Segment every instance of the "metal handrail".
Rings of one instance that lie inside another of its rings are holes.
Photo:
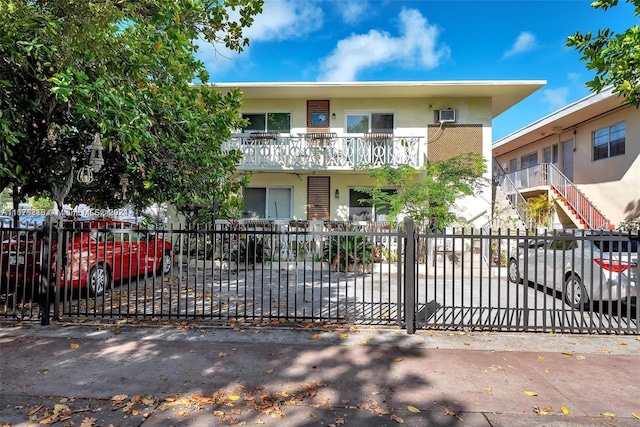
[[[504,185],[503,189],[507,194],[512,193],[519,193],[520,189],[542,186],[548,186],[556,191],[564,201],[566,201],[569,205],[584,222],[587,228],[594,229],[605,229],[609,228],[610,222],[574,183],[569,180],[556,166],[550,163],[544,163],[505,174]],[[524,198],[519,203],[524,210]],[[521,217],[526,219],[526,213]]]
[[[526,207],[526,200],[519,191],[511,176],[505,172],[501,165],[500,165],[495,158],[493,160],[494,182],[499,185],[518,215],[519,219],[525,224],[528,224],[528,217]]]
[[[578,187],[574,184],[559,170],[552,164],[545,164],[546,168],[546,173],[549,185],[568,203],[586,224],[590,229],[609,229],[610,221],[603,215]]]

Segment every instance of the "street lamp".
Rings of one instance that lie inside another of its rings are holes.
[[[120,184],[122,190],[123,198],[125,198],[126,197],[127,189],[129,183],[128,174],[125,173],[120,176],[120,180],[119,184]]]
[[[76,176],[77,181],[83,184],[90,184],[93,180],[93,174],[94,172],[98,173],[104,164],[102,143],[98,133],[96,133],[94,137],[93,143],[86,148],[91,150],[89,158],[88,164],[80,168]]]

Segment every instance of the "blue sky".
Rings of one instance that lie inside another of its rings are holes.
[[[592,8],[589,1],[577,0],[438,0],[265,0],[263,12],[246,32],[251,44],[240,54],[231,53],[222,47],[203,46],[199,54],[210,72],[212,82],[390,81],[509,80],[547,80],[547,85],[494,120],[493,139],[497,140],[554,111],[589,94],[584,83],[593,77],[577,51],[565,46],[567,37],[578,31],[596,33],[601,28],[623,31],[637,23],[631,6],[622,0],[617,7],[605,11]]]

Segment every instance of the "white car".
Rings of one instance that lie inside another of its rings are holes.
[[[565,302],[575,309],[585,308],[589,301],[618,301],[636,303],[638,292],[638,235],[615,231],[591,230],[563,230],[547,236],[534,236],[520,243],[510,255],[508,271],[510,281],[516,283],[524,280],[562,292]]]

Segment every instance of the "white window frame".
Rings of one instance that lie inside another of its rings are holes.
[[[345,127],[344,125],[345,134],[350,135],[361,135],[365,133],[372,132],[389,132],[394,133],[396,125],[395,112],[387,111],[348,111],[345,115]],[[348,120],[349,116],[367,116],[368,118],[367,131],[363,132],[349,132],[348,125]],[[393,129],[372,129],[372,115],[387,115],[392,117],[393,123]]]
[[[356,213],[354,211],[358,211],[357,215],[364,213],[369,213],[369,219],[366,221],[385,221],[388,214],[379,213],[383,210],[389,210],[385,208],[378,208],[374,205],[368,206],[351,206],[351,197],[354,191],[359,191],[354,188],[349,188],[348,199],[349,200],[347,208],[348,208],[348,219],[353,221],[353,217]],[[394,193],[395,191],[397,194],[397,189],[389,187],[390,188],[383,188],[383,191]],[[384,218],[379,218],[380,215],[384,215]]]
[[[265,203],[264,210],[265,216],[247,217],[248,218],[267,219],[271,219],[275,220],[282,219],[289,220],[293,218],[293,187],[287,186],[286,187],[280,186],[253,186],[249,187],[246,187],[246,189],[257,190],[265,190]],[[275,212],[271,212],[270,207],[271,193],[280,190],[289,190],[289,208],[286,216],[282,216],[282,212],[278,212],[278,216],[271,216],[276,214]],[[243,218],[250,212],[243,210]],[[245,193],[243,191],[243,197],[246,197]]]
[[[523,169],[535,166],[539,164],[538,161],[538,152],[536,151],[520,156],[520,161],[521,169]],[[530,163],[525,166],[525,162],[523,160],[531,158],[535,158],[535,162],[534,164],[530,164]]]
[[[265,129],[244,129],[240,131],[246,133],[257,132],[277,132],[284,135],[289,135],[291,134],[293,114],[289,111],[246,111],[242,112],[242,116],[253,115],[264,115]],[[268,114],[289,114],[289,129],[287,132],[274,130],[269,130],[268,119]]]
[[[604,127],[592,132],[592,157],[594,161],[605,159],[625,154],[626,150],[626,126],[625,122],[619,122],[612,125]],[[622,151],[612,155],[612,143],[621,144],[622,146]],[[596,148],[606,146],[606,155],[598,156],[596,154]]]

